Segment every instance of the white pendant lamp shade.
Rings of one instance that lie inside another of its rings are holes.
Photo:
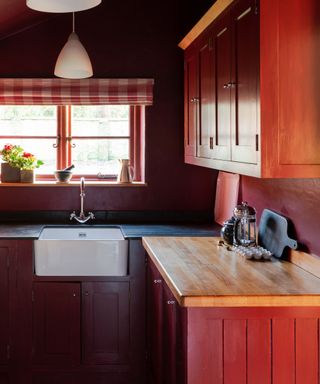
[[[100,4],[102,0],[27,0],[26,3],[29,8],[39,11],[46,12],[59,13],[76,12],[86,10],[94,7]]]
[[[76,79],[87,78],[92,76],[93,72],[91,62],[89,57],[84,47],[81,43],[76,33],[72,32],[69,37],[67,42],[62,49],[58,57],[55,67],[54,74],[59,77],[63,78]]]
[[[55,76],[63,78],[72,79],[81,79],[91,77],[93,73],[91,62],[87,52],[84,47],[81,43],[75,31],[75,12],[72,15],[72,32],[69,37],[67,42],[62,49],[57,59],[54,72]]]

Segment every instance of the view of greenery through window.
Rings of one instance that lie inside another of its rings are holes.
[[[105,106],[72,106],[71,130],[72,162],[75,166],[75,174],[88,174],[95,175],[100,172],[105,175],[117,175],[118,165],[117,159],[129,157],[130,124],[129,119],[129,106],[123,105],[109,105]],[[57,106],[0,106],[0,147],[8,143],[20,145],[28,152],[32,153],[38,158],[44,161],[44,165],[37,170],[37,174],[45,174],[52,175],[57,166],[57,151],[53,146],[57,141]]]
[[[76,146],[73,150],[73,162],[77,169],[83,174],[99,173],[113,175],[117,174],[118,168],[118,158],[129,158],[129,138],[130,134],[129,117],[129,106],[76,106],[72,107],[72,136],[76,138],[71,141]],[[108,139],[105,137],[113,137]],[[90,136],[95,138],[90,139]]]

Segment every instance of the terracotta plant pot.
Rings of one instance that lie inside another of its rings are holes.
[[[12,167],[7,163],[1,163],[1,182],[5,182],[9,183],[20,182],[20,169]]]
[[[20,173],[20,179],[21,183],[33,183],[35,178],[34,177],[34,170],[21,170]]]

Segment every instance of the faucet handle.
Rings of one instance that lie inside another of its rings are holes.
[[[88,212],[88,214],[91,219],[95,219],[95,217],[93,213],[92,212]]]
[[[76,214],[74,210],[70,215],[69,220],[70,218],[70,222],[75,216],[76,218]]]

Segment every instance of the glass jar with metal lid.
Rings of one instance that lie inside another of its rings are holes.
[[[243,202],[234,208],[233,215],[235,219],[234,228],[234,235],[233,240],[235,245],[250,246],[256,246],[256,211],[254,207],[249,206],[247,202]]]

